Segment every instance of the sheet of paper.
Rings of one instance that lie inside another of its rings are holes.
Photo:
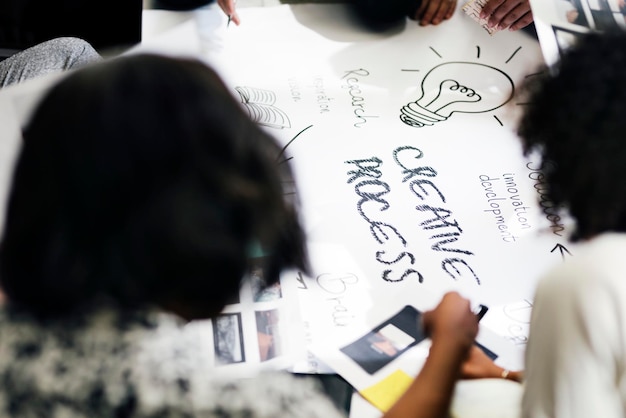
[[[479,24],[483,29],[487,31],[490,35],[498,31],[497,29],[493,28],[488,25],[488,20],[480,17],[480,13],[485,4],[486,4],[487,0],[470,0],[461,8],[465,13]]]
[[[481,325],[481,341],[508,364],[516,364],[525,345],[529,313],[537,280],[547,269],[571,255],[567,250],[568,222],[541,204],[543,185],[536,157],[524,157],[514,128],[522,106],[515,93],[526,78],[535,74],[543,59],[539,43],[520,32],[502,32],[492,36],[461,10],[441,26],[421,27],[408,19],[405,25],[375,34],[358,25],[344,4],[302,5],[241,9],[242,25],[226,27],[226,18],[207,17],[207,28],[198,20],[188,21],[130,53],[145,51],[197,56],[214,66],[244,110],[284,145],[278,161],[291,161],[295,171],[302,214],[311,249],[312,273],[308,278],[295,272],[285,273],[280,301],[254,301],[251,288],[225,310],[223,319],[207,325],[207,334],[217,342],[214,349],[222,370],[244,373],[250,363],[283,367],[296,351],[286,335],[305,336],[298,353],[303,371],[344,370],[345,377],[361,389],[371,387],[396,370],[415,376],[427,352],[427,340],[409,347],[372,374],[364,372],[340,350],[407,305],[421,311],[433,307],[445,291],[454,290],[490,308]],[[281,341],[288,343],[281,356],[270,355],[259,335],[259,329],[269,331],[264,342]],[[274,333],[277,315],[280,323],[296,331]],[[211,44],[203,48],[201,36],[212,33]],[[287,322],[282,309],[294,309]]]
[[[619,0],[609,0],[605,3],[608,8],[601,8],[598,2],[586,0],[530,0],[531,7],[537,32],[546,63],[550,67],[557,63],[562,52],[574,45],[578,38],[589,32],[600,32],[612,30],[626,30],[626,8],[620,6]]]
[[[291,330],[299,325],[293,325],[293,312],[297,311],[296,307],[290,306],[295,300],[286,298],[280,283],[267,287],[262,269],[257,265],[251,268],[243,282],[238,296],[228,304],[221,314],[214,319],[194,321],[187,326],[195,333],[200,333],[207,344],[207,348],[213,356],[214,373],[242,377],[250,376],[263,369],[288,369],[296,360],[295,354],[299,354],[298,347],[292,347],[294,340],[290,334]]]
[[[303,4],[264,8],[241,8],[242,25],[226,27],[226,18],[209,26],[215,39],[210,49],[198,48],[202,58],[217,69],[245,111],[285,146],[278,161],[289,160],[295,169],[302,212],[312,250],[312,278],[290,273],[286,279],[296,287],[284,290],[287,296],[297,298],[306,348],[319,344],[338,350],[345,339],[404,303],[425,308],[434,304],[446,290],[457,290],[474,301],[490,307],[482,326],[510,344],[498,348],[500,358],[515,364],[526,342],[528,323],[519,306],[531,305],[535,284],[544,270],[566,258],[568,222],[540,204],[543,187],[537,158],[523,156],[515,132],[516,120],[523,105],[515,94],[526,77],[532,76],[543,61],[539,44],[523,32],[501,32],[492,37],[460,8],[448,23],[424,28],[409,20],[400,27],[374,33],[360,26],[343,4]],[[160,42],[167,53],[175,53],[175,43],[201,29],[197,21],[185,23]],[[296,368],[317,372],[327,369],[326,359],[320,359],[308,352]]]

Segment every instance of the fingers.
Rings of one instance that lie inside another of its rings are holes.
[[[457,5],[457,0],[452,0],[454,1],[449,1],[449,4],[448,11],[444,17],[444,20],[446,20],[450,19],[453,15]]]
[[[511,30],[518,30],[532,23],[533,18],[530,6],[529,0],[489,0],[482,10],[480,16],[482,18],[488,19],[488,26],[499,30],[508,28]]]
[[[424,0],[414,16],[415,20],[419,20],[419,24],[422,26],[431,25],[437,25],[443,21],[451,18],[457,6],[457,0]]]
[[[533,22],[533,16],[531,11],[530,10],[524,14],[516,21],[510,25],[509,29],[513,31],[521,29],[527,26]]]
[[[452,344],[457,344],[461,346],[468,347],[472,344],[478,331],[478,322],[476,316],[471,310],[470,301],[464,298],[455,292],[450,292],[445,294],[441,301],[434,310],[423,313],[422,318],[424,330],[433,340],[438,339],[443,339]]]
[[[506,3],[506,0],[489,0],[483,7],[481,11],[480,16],[482,18],[487,18],[493,15],[496,10],[497,9],[505,3]]]
[[[239,17],[237,13],[235,11],[231,16],[230,14],[231,21],[238,26],[241,22]]]
[[[218,0],[217,2],[220,7],[226,15],[231,15],[236,12],[235,11],[235,4],[234,0]]]
[[[502,368],[498,366],[477,346],[473,345],[465,362],[463,363],[461,371],[462,377],[465,379],[490,378],[497,378],[501,376]]]
[[[237,25],[241,24],[240,23],[240,19],[236,11],[236,0],[217,0],[218,4],[223,11],[230,19],[230,21]]]

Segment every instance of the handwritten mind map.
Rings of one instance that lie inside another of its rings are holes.
[[[348,19],[343,5],[303,5],[241,10],[247,14],[245,27],[230,28],[219,63],[235,91],[243,85],[272,93],[270,105],[285,114],[262,125],[285,146],[279,160],[293,163],[303,218],[311,247],[312,278],[301,277],[296,292],[307,327],[307,339],[332,345],[346,343],[346,332],[366,322],[376,323],[372,306],[399,306],[398,293],[417,303],[428,293],[436,299],[446,291],[457,290],[490,308],[483,321],[514,345],[524,339],[526,329],[515,328],[509,321],[511,308],[532,300],[536,281],[547,268],[563,259],[556,245],[566,245],[566,225],[553,210],[541,206],[541,181],[537,161],[523,157],[514,126],[523,104],[517,102],[515,92],[528,75],[536,73],[542,54],[537,41],[520,32],[502,32],[490,35],[465,14],[457,12],[445,26],[423,27],[409,23],[399,30],[371,34]],[[340,285],[341,293],[333,294],[328,283]]]

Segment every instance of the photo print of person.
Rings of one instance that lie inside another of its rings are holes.
[[[242,330],[241,317],[241,313],[234,313],[232,314],[223,314],[213,319],[212,318],[215,355],[215,361],[217,365],[222,365],[245,362],[245,355]]]
[[[421,318],[421,313],[411,306],[405,306],[402,310],[353,342],[339,349],[354,361],[369,374],[373,374],[409,349],[426,338],[418,325]]]
[[[580,38],[591,32],[600,32],[620,30],[626,30],[626,0],[531,0],[535,22],[542,22],[539,27],[543,28],[543,22],[548,23],[552,34],[539,34],[540,41],[548,66],[552,67],[568,49],[577,43]]]
[[[281,354],[281,338],[279,327],[279,313],[277,309],[261,311],[255,311],[260,360],[263,362],[271,359]]]
[[[626,6],[626,0],[557,0],[556,4],[560,11],[565,11],[567,21],[574,24],[598,31],[604,31],[620,29],[626,29],[626,22],[625,18]]]

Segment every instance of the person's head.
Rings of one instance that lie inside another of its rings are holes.
[[[176,310],[191,319],[214,315],[239,292],[240,281],[250,263],[251,249],[260,246],[265,253],[268,285],[276,281],[281,270],[291,267],[306,269],[305,240],[294,208],[282,187],[292,178],[287,162],[280,162],[280,146],[245,114],[215,72],[199,61],[146,54],[116,58],[71,73],[45,95],[25,130],[23,148],[18,158],[8,203],[5,231],[0,250],[0,282],[11,304],[47,318],[88,309],[105,299],[127,310],[150,304]]]
[[[576,230],[573,239],[590,238],[601,233],[611,231],[626,232],[626,32],[587,35],[565,52],[553,71],[546,71],[528,86],[528,105],[521,119],[518,132],[523,141],[525,152],[538,151],[542,158],[542,167],[547,190],[543,204],[566,209],[576,222]]]

